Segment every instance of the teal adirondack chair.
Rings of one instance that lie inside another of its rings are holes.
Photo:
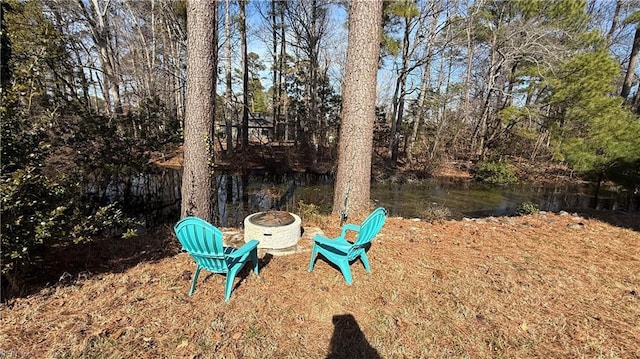
[[[250,260],[254,263],[254,273],[258,274],[257,240],[251,240],[238,249],[231,247],[223,247],[223,233],[217,228],[201,218],[190,216],[181,220],[174,226],[174,230],[182,246],[182,249],[187,251],[195,261],[197,265],[192,281],[189,296],[194,292],[199,274],[203,268],[213,273],[219,273],[226,274],[225,294],[224,300],[229,301],[235,278],[240,269]]]
[[[318,254],[322,254],[326,259],[339,267],[348,286],[352,284],[352,278],[350,268],[350,263],[358,259],[361,259],[367,273],[371,273],[370,265],[367,257],[366,252],[372,240],[380,231],[386,219],[388,213],[385,208],[379,207],[372,212],[362,223],[360,226],[352,224],[345,224],[339,237],[333,239],[329,239],[321,235],[315,235],[308,272],[312,271]],[[353,244],[346,240],[345,237],[348,230],[359,232]]]

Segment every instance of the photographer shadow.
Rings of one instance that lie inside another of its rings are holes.
[[[329,352],[326,359],[335,359],[348,358],[353,359],[357,358],[370,359],[379,359],[381,358],[376,349],[371,346],[359,326],[353,315],[349,314],[334,315],[332,319],[334,326],[334,331],[330,343]]]

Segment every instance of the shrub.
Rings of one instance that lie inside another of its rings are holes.
[[[477,170],[474,176],[477,180],[494,185],[503,185],[515,183],[518,180],[514,170],[507,163],[500,161],[489,161],[479,163]]]
[[[39,169],[30,166],[2,176],[0,183],[0,192],[2,196],[2,206],[1,211],[2,221],[0,239],[2,247],[2,273],[30,262],[30,253],[39,247],[49,245],[67,239],[73,239],[75,243],[90,241],[94,236],[120,234],[136,225],[136,221],[124,215],[122,211],[113,204],[92,209],[93,206],[80,205],[73,190],[73,184],[63,178],[57,178],[45,175]],[[134,231],[128,230],[127,235],[131,235]]]
[[[3,118],[0,125],[3,141],[1,148],[2,161],[0,165],[0,190],[1,200],[0,215],[2,219],[0,227],[1,259],[1,273],[6,276],[9,270],[16,270],[32,261],[34,252],[49,245],[68,240],[78,242],[91,240],[95,236],[120,234],[126,231],[127,235],[132,235],[136,224],[135,220],[126,216],[115,204],[89,203],[83,196],[82,190],[84,178],[81,174],[88,171],[89,166],[106,166],[110,163],[101,163],[97,160],[84,163],[73,156],[62,163],[52,160],[60,157],[61,140],[50,128],[50,120],[45,117],[17,111],[15,104],[7,101],[0,108],[0,114]],[[90,148],[78,147],[73,153],[96,153]],[[105,142],[117,142],[112,139],[105,139]]]
[[[435,204],[431,204],[426,208],[419,213],[419,217],[425,221],[433,223],[436,222],[440,222],[448,219],[453,215],[450,209],[442,205]]]
[[[538,205],[534,203],[529,201],[525,201],[518,207],[516,211],[516,215],[521,216],[525,215],[536,214],[540,212]]]
[[[309,221],[315,218],[316,217],[320,216],[320,210],[319,206],[315,205],[316,204],[310,203],[308,204],[301,200],[297,203],[297,210],[300,216],[303,220],[307,220]]]

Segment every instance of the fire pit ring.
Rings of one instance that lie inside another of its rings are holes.
[[[263,249],[272,249],[276,250],[289,248],[295,246],[300,238],[301,234],[301,221],[300,217],[290,212],[278,211],[266,211],[252,214],[246,217],[244,221],[244,238],[245,242],[255,239],[259,241],[258,248]]]

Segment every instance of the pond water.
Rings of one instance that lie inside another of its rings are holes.
[[[597,203],[594,203],[595,187],[588,185],[557,185],[553,186],[517,185],[505,187],[497,187],[484,185],[473,182],[425,181],[407,184],[381,183],[372,183],[371,194],[372,200],[378,205],[386,207],[392,215],[407,217],[422,217],[429,208],[446,208],[453,218],[513,215],[523,203],[530,202],[534,204],[541,210],[556,212],[563,210],[575,210],[591,208],[614,210],[628,210],[627,204],[630,194],[625,191],[613,189],[601,189]],[[328,184],[311,186],[299,189],[297,196],[306,203],[319,203],[329,211],[331,207],[333,186]],[[634,209],[638,209],[637,202]]]
[[[431,180],[411,183],[372,183],[371,198],[376,205],[386,207],[392,216],[399,216],[407,218],[422,217],[431,209],[445,209],[451,218],[512,215],[524,202],[531,202],[541,210],[556,212],[563,210],[577,210],[591,208],[614,210],[640,210],[640,196],[618,188],[601,188],[597,204],[594,197],[595,189],[590,185],[518,185],[506,187],[494,187],[467,181],[439,181]],[[320,213],[329,213],[332,207],[333,185],[331,178],[300,175],[289,177],[264,174],[251,176],[216,175],[217,192],[216,201],[216,224],[222,226],[241,226],[244,218],[248,214],[275,208],[296,212],[304,205],[314,205]],[[180,212],[180,193],[181,177],[178,171],[168,170],[158,174],[144,174],[101,181],[102,185],[93,184],[87,187],[87,196],[109,202],[120,201],[130,215],[140,216],[150,225],[177,220]]]

